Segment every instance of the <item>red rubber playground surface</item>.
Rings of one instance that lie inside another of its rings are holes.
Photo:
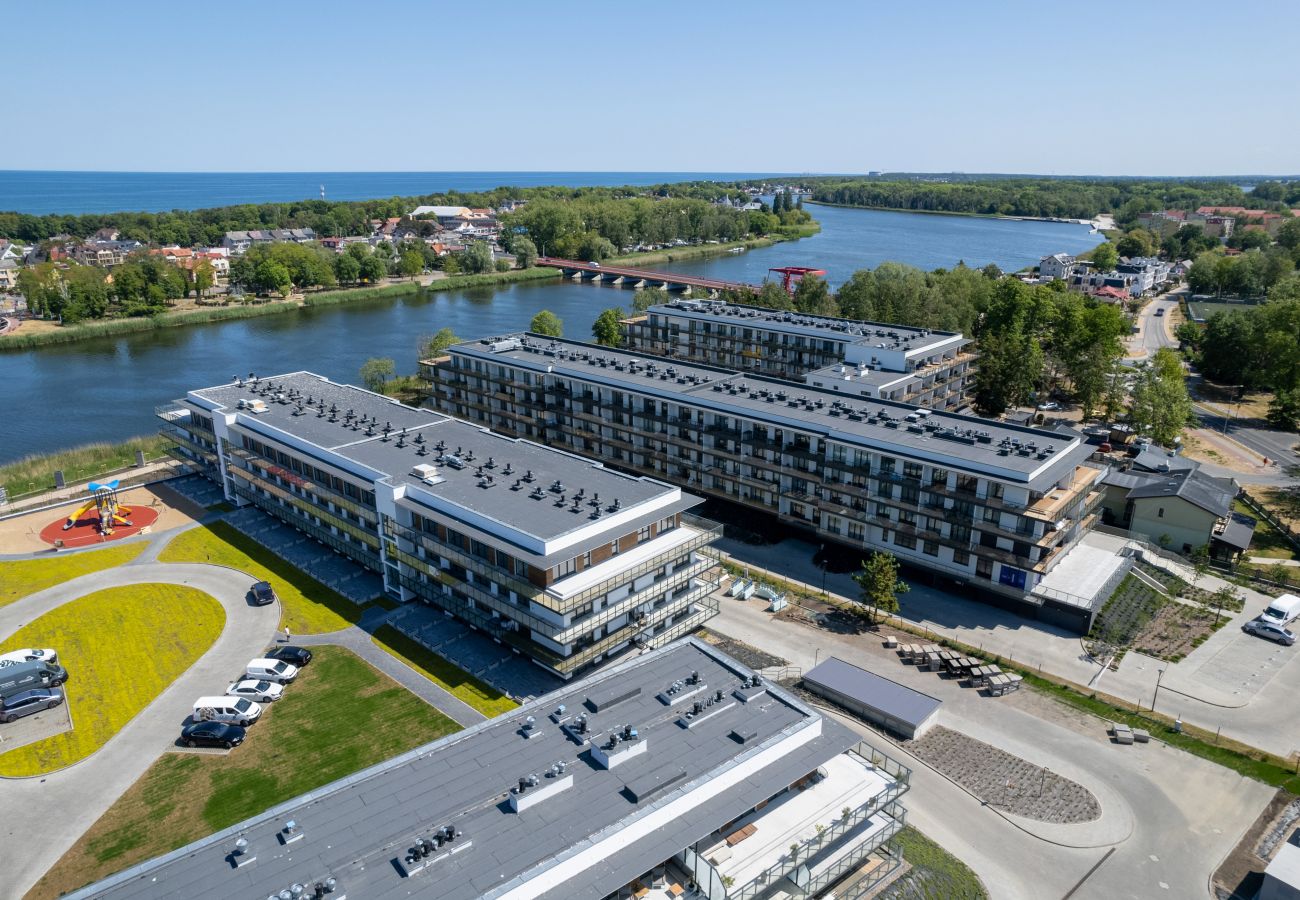
[[[87,512],[67,532],[62,529],[68,517],[59,518],[41,529],[40,536],[43,541],[52,545],[60,539],[65,547],[80,547],[103,542],[121,539],[138,533],[155,522],[159,515],[157,510],[147,507],[130,507],[131,526],[116,524],[112,534],[107,536],[100,534],[98,528],[99,519],[97,513],[93,508]]]

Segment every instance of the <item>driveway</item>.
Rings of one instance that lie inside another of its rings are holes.
[[[1074,898],[1206,897],[1210,875],[1272,798],[1274,790],[1226,769],[1160,744],[1121,746],[1110,743],[1099,720],[1074,712],[1028,689],[1004,698],[990,698],[933,674],[903,664],[872,635],[840,635],[775,619],[756,602],[724,598],[710,629],[776,653],[805,670],[817,659],[833,654],[943,700],[939,721],[1076,781],[1094,793],[1104,808],[1100,821],[1075,825],[1046,825],[1004,815],[973,800],[933,770],[899,753],[916,768],[913,792],[904,798],[912,821],[972,866],[997,898],[1062,898],[1082,880]],[[1111,846],[1116,852],[1089,876]],[[871,742],[882,743],[880,735],[864,730]]]
[[[43,777],[0,781],[0,825],[5,862],[0,897],[20,899],[83,833],[140,777],[177,736],[195,697],[220,690],[251,656],[273,639],[279,616],[279,607],[252,607],[245,599],[254,579],[233,570],[210,565],[146,563],[87,575],[32,595],[0,609],[0,640],[48,611],[85,594],[105,588],[142,583],[166,583],[191,586],[216,598],[226,611],[225,628],[210,649],[94,755],[68,769]]]

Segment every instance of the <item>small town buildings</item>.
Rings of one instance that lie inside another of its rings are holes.
[[[484,428],[304,372],[268,378],[251,377],[195,391],[157,411],[176,457],[219,484],[230,503],[257,507],[382,577],[386,591],[401,602],[415,600],[441,609],[564,678],[630,651],[662,646],[696,629],[718,612],[711,579],[717,561],[706,552],[721,529],[686,514],[702,500],[662,481],[623,474],[566,452],[493,433]]]
[[[631,349],[671,358],[797,381],[851,396],[906,402],[937,409],[964,408],[976,358],[971,341],[959,333],[788,312],[745,305],[710,301],[681,300],[650,307],[643,317],[624,321],[625,344]]]
[[[11,290],[17,287],[18,274],[21,268],[17,260],[10,258],[0,258],[0,290]]]
[[[506,713],[288,801],[260,815],[70,894],[70,900],[218,900],[288,896],[377,900],[423,897],[445,900],[676,900],[687,896],[737,900],[867,896],[902,863],[890,841],[903,826],[911,771],[811,704],[693,637],[604,670]]]
[[[1024,612],[1074,627],[1084,625],[1076,604],[1058,605],[1033,589],[1095,522],[1102,469],[1089,462],[1093,450],[1079,433],[1063,427],[1031,428],[843,393],[713,366],[531,334],[516,334],[453,345],[444,359],[422,363],[435,407],[507,433],[546,442],[636,473],[658,477],[774,519],[787,528],[861,551],[881,550],[935,576],[1009,598]]]
[[[226,232],[222,245],[231,255],[240,255],[247,251],[252,244],[282,242],[307,243],[317,240],[317,236],[312,228],[290,228]]]

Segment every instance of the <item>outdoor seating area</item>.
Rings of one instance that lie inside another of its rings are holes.
[[[364,604],[383,594],[383,584],[379,577],[299,531],[278,521],[251,505],[231,513],[224,520],[286,561],[310,574],[319,581],[358,604]]]
[[[899,644],[896,649],[902,661],[925,670],[943,673],[954,679],[966,681],[970,687],[984,690],[991,696],[999,696],[1019,690],[1023,682],[1022,676],[1012,673],[1004,673],[998,665],[984,663],[980,660],[963,655],[935,644],[912,644]]]
[[[669,861],[642,875],[620,890],[609,896],[604,900],[674,900],[704,896],[693,884],[687,874],[673,861]]]
[[[563,682],[519,654],[440,611],[420,603],[412,603],[389,621],[396,629],[482,681],[523,702],[558,689]]]

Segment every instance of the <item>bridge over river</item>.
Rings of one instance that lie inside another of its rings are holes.
[[[718,292],[726,290],[757,293],[760,289],[759,285],[728,281],[706,277],[658,271],[628,266],[621,266],[548,257],[541,257],[536,260],[536,266],[558,268],[565,277],[576,281],[589,280],[641,288],[659,288],[669,290],[685,291],[694,288]]]

